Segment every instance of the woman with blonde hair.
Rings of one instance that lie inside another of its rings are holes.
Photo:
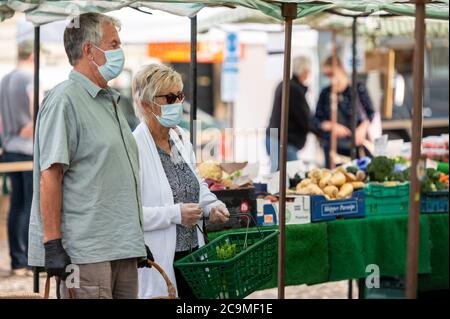
[[[169,67],[159,64],[144,65],[133,78],[132,89],[136,112],[141,122],[133,133],[139,149],[141,192],[144,220],[144,233],[145,241],[152,251],[155,261],[163,267],[171,280],[176,284],[177,293],[180,298],[195,298],[194,294],[177,269],[172,266],[174,262],[195,250],[204,243],[201,227],[202,218],[209,218],[209,222],[226,222],[230,215],[225,205],[210,192],[206,183],[202,181],[196,172],[196,162],[190,141],[185,132],[178,126],[183,115],[182,103],[184,99],[181,75]],[[154,268],[139,269],[139,298],[148,298],[167,295],[167,289],[164,281]]]

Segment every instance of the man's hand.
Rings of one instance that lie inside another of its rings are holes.
[[[138,262],[138,268],[149,268],[153,267],[146,261],[149,260],[154,262],[154,258],[152,254],[152,253],[147,245],[145,245],[147,257],[143,259]]]
[[[45,253],[45,266],[47,273],[50,277],[55,276],[59,277],[64,281],[70,273],[66,271],[66,267],[71,264],[71,260],[62,245],[61,239],[55,239],[44,243]]]
[[[33,122],[30,122],[28,123],[22,127],[19,133],[20,136],[24,138],[32,138],[33,136]]]
[[[213,208],[212,207],[209,217],[209,221],[212,223],[216,223],[218,222],[225,223],[229,220],[230,214],[228,210],[224,205],[221,204],[217,206]]]

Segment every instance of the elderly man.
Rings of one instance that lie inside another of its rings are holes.
[[[306,80],[309,79],[311,63],[310,59],[304,56],[299,56],[293,59],[293,76],[290,82],[289,107],[289,113],[287,151],[287,161],[297,160],[297,152],[302,149],[306,142],[307,135],[312,126],[310,123],[310,109],[305,96],[307,89]],[[266,134],[266,147],[271,163],[271,172],[278,171],[279,153],[280,130],[281,116],[282,92],[282,82],[276,88],[272,112]]]
[[[74,285],[75,298],[137,298],[137,266],[145,266],[144,257],[152,258],[144,243],[139,184],[138,150],[125,118],[117,105],[119,94],[108,86],[108,82],[120,74],[124,65],[124,56],[118,34],[119,23],[116,19],[96,13],[81,14],[66,29],[64,35],[64,45],[70,63],[73,67],[68,79],[51,90],[45,98],[39,113],[36,131],[34,161],[34,192],[30,225],[29,264],[33,266],[45,266],[48,273],[64,280],[69,274],[70,269],[76,269],[61,288],[62,297],[68,298],[69,284]],[[79,288],[75,278],[79,273]],[[75,267],[66,267],[73,263]]]

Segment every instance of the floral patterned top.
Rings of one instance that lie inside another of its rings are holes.
[[[173,141],[169,139],[170,146],[172,151],[170,155],[157,146],[158,153],[167,178],[171,187],[175,204],[180,203],[199,203],[199,198],[200,186],[197,178],[188,165],[183,159],[177,148],[174,145]],[[187,251],[192,249],[198,246],[198,241],[196,227],[180,225],[177,225],[176,246],[176,252]]]

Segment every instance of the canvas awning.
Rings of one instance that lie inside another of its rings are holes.
[[[381,17],[378,13],[363,19],[358,19],[357,32],[359,36],[367,35],[384,37],[389,36],[399,36],[412,35],[414,32],[414,17],[397,16]],[[199,18],[198,32],[205,32],[210,29],[225,24],[248,23],[275,24],[281,22],[276,19],[266,15],[259,11],[242,7],[231,10],[223,10],[204,18]],[[319,14],[296,20],[294,24],[305,24],[315,29],[322,30],[334,30],[349,34],[352,27],[352,19],[336,15],[326,11]],[[447,20],[426,19],[426,35],[431,38],[446,37],[449,35],[449,24]]]
[[[406,16],[415,16],[415,5],[405,0],[351,0],[329,1],[295,0],[266,1],[262,0],[196,0],[191,1],[171,0],[143,1],[127,0],[98,1],[48,0],[21,1],[17,0],[0,0],[0,21],[10,17],[17,11],[26,13],[27,19],[37,25],[64,19],[69,16],[86,12],[97,12],[104,13],[120,9],[127,6],[138,8],[143,7],[156,10],[160,10],[183,16],[193,16],[204,7],[222,6],[227,7],[243,7],[257,10],[265,15],[280,21],[284,20],[281,11],[282,3],[297,3],[296,19],[303,18],[321,13],[327,10],[333,10],[341,12],[366,13],[375,12],[383,12],[391,14]],[[448,10],[449,0],[432,1],[426,4],[426,17],[436,19],[448,19],[449,15]]]

